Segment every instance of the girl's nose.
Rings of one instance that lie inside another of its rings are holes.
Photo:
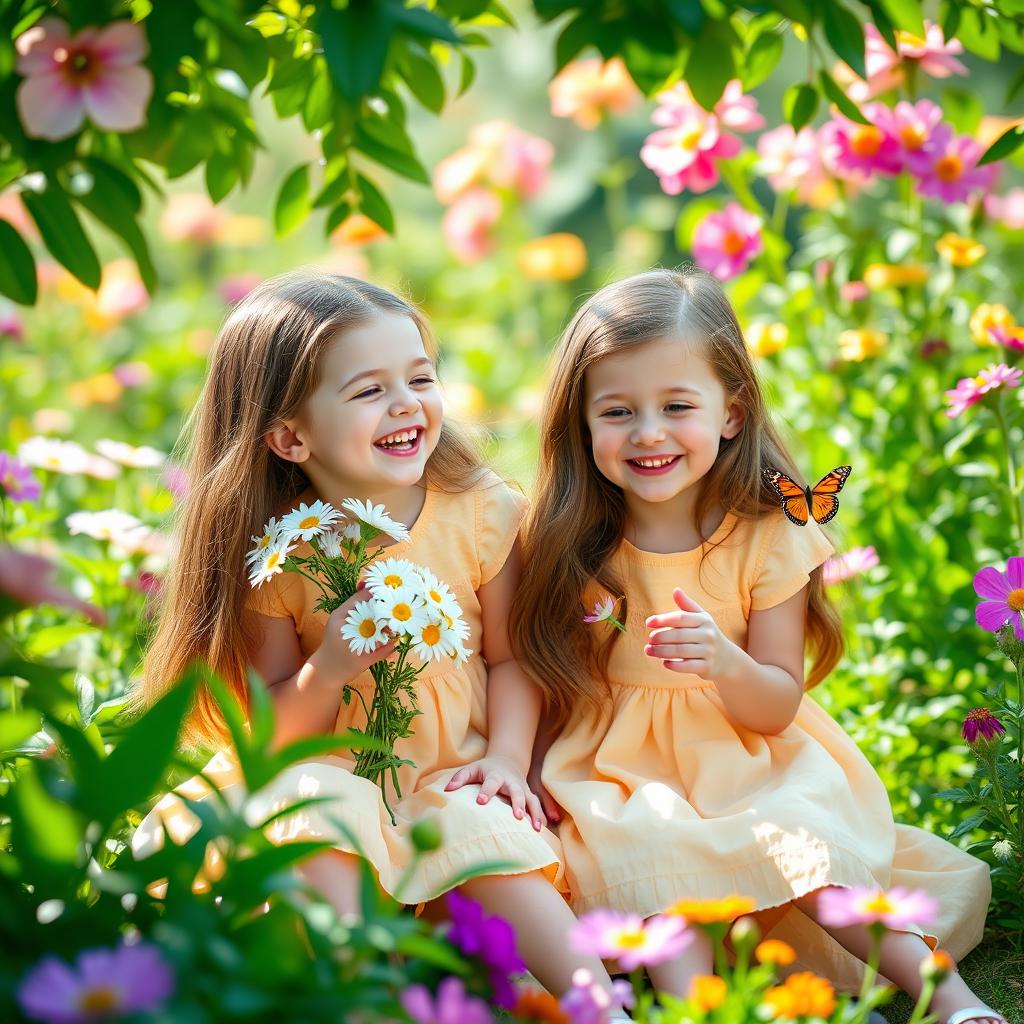
[[[638,445],[648,445],[657,443],[664,439],[664,434],[656,417],[638,417],[630,438],[632,443]]]
[[[396,392],[390,407],[390,411],[392,415],[397,415],[414,411],[419,408],[420,404],[419,399],[414,392],[407,388],[401,388]]]

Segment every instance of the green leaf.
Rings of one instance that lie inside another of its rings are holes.
[[[698,103],[706,110],[710,111],[721,97],[727,83],[736,75],[732,46],[735,36],[729,26],[716,22],[709,22],[702,33],[695,41],[685,67],[685,79]]]
[[[5,220],[0,219],[0,250],[3,254],[3,258],[0,262],[0,293],[23,305],[33,305],[37,297],[37,278],[34,259],[30,250],[15,228]]]
[[[457,92],[457,96],[462,96],[472,85],[476,77],[476,64],[464,53],[459,54],[461,66],[459,84]]]
[[[820,97],[816,89],[807,83],[797,83],[788,88],[783,97],[783,111],[787,121],[798,131],[810,122],[817,111]]]
[[[998,32],[995,26],[995,19],[971,7],[963,7],[961,11],[961,19],[956,35],[967,50],[990,61],[998,61],[1000,54],[1000,42]]]
[[[333,111],[334,95],[331,75],[324,61],[315,61],[314,66],[314,74],[311,82],[308,86],[301,108],[303,124],[307,131],[311,132],[321,128],[331,120]]]
[[[368,125],[373,122],[362,121],[357,127],[355,134],[355,148],[362,152],[377,162],[395,171],[405,177],[423,184],[429,184],[430,180],[428,172],[414,155],[389,146],[381,141],[377,132],[371,135]]]
[[[85,634],[96,632],[96,626],[87,623],[75,622],[70,622],[42,628],[31,632],[27,637],[24,644],[25,652],[30,658],[41,658],[60,650],[73,640]]]
[[[878,0],[896,27],[904,29],[923,39],[925,33],[923,15],[920,0]]]
[[[425,7],[406,7],[403,0],[392,0],[387,4],[392,20],[405,31],[429,39],[434,39],[454,44],[459,44],[462,40],[449,21]]]
[[[351,204],[346,201],[342,201],[333,206],[328,215],[325,222],[325,235],[329,235],[347,219],[352,211]]]
[[[865,43],[863,27],[858,18],[838,0],[827,0],[821,6],[823,13],[825,35],[836,54],[862,78],[867,79],[864,55]]]
[[[64,193],[50,181],[43,193],[26,191],[21,194],[23,202],[39,229],[41,237],[54,258],[87,287],[93,290],[98,289],[101,281],[101,267],[95,252],[83,229],[78,217]]]
[[[827,71],[822,68],[819,72],[819,79],[824,93],[838,108],[847,118],[858,123],[867,125],[871,123],[864,115],[856,104],[847,95]]]
[[[1022,66],[1011,81],[1007,89],[1004,105],[1008,106],[1015,100],[1017,96],[1024,88],[1024,66]]]
[[[988,817],[988,811],[982,811],[970,816],[959,823],[946,838],[951,841],[967,834],[982,825]]]
[[[373,92],[379,83],[384,69],[394,25],[392,18],[394,11],[392,6],[373,0],[352,0],[346,9],[338,9],[328,4],[319,5],[314,23],[321,36],[325,56],[333,78],[344,97],[354,102]]]
[[[948,88],[943,91],[942,98],[942,105],[945,117],[957,131],[966,134],[974,134],[984,114],[984,108],[980,98],[975,93],[960,89]]]
[[[1012,127],[990,145],[978,161],[978,165],[984,165],[1007,157],[1017,150],[1024,142],[1024,125],[1019,124]]]
[[[232,153],[227,153],[219,150],[207,160],[205,171],[205,179],[208,193],[212,201],[216,204],[225,198],[237,182],[239,177],[239,169]]]
[[[379,190],[366,178],[360,174],[357,178],[357,186],[361,196],[359,206],[362,212],[386,231],[393,234],[395,229],[394,215],[390,206]]]
[[[51,875],[65,885],[76,866],[84,823],[66,802],[56,799],[43,785],[40,763],[30,762],[21,768],[6,797],[7,809],[11,819],[11,842],[16,855],[25,859],[26,876],[37,882],[35,868]]]
[[[402,75],[413,94],[425,108],[434,113],[440,113],[445,103],[445,87],[443,79],[433,59],[410,46],[397,58]]]
[[[555,45],[556,67],[556,72],[560,70],[576,57],[583,49],[591,43],[592,27],[592,19],[587,15],[581,14],[566,25],[559,35]]]
[[[757,37],[747,51],[740,69],[741,80],[745,90],[749,91],[766,81],[777,65],[783,53],[784,43],[782,35],[774,31],[765,31]]]
[[[285,179],[278,194],[274,211],[274,220],[275,232],[278,237],[283,237],[299,226],[307,217],[311,208],[311,199],[309,193],[309,165],[305,163],[293,169]]]
[[[0,716],[0,753],[5,752],[17,747],[41,729],[41,717],[39,712],[27,709],[15,711],[7,709]]]

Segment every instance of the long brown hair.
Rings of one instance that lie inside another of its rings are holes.
[[[280,458],[268,446],[264,436],[278,420],[293,418],[319,383],[323,355],[338,333],[366,323],[383,313],[407,316],[417,325],[427,354],[436,359],[439,347],[422,312],[399,296],[357,278],[300,270],[265,281],[244,298],[227,317],[212,352],[207,380],[182,436],[189,490],[177,515],[175,552],[161,604],[159,622],[134,691],[136,706],[149,705],[175,683],[192,660],[202,659],[225,680],[242,707],[246,708],[247,643],[241,614],[249,588],[243,564],[252,535],[261,533],[265,522],[310,485],[300,466]],[[484,468],[478,445],[446,420],[436,447],[426,464],[426,484],[440,490],[463,490],[473,485]],[[186,727],[186,739],[193,743],[218,743],[223,737],[223,719],[210,693],[202,689]]]
[[[517,659],[544,691],[557,720],[564,721],[572,709],[602,710],[608,692],[607,665],[617,632],[595,651],[581,615],[581,598],[588,583],[594,579],[611,594],[624,594],[623,584],[611,571],[610,560],[623,538],[626,519],[623,493],[600,473],[593,459],[585,415],[585,376],[587,368],[606,356],[663,337],[695,338],[728,396],[745,410],[742,428],[734,438],[722,441],[716,462],[703,479],[694,514],[703,543],[703,525],[712,509],[723,507],[741,519],[755,519],[778,508],[778,497],[762,477],[762,469],[773,465],[798,480],[796,466],[770,420],[738,320],[717,279],[701,271],[689,268],[641,273],[601,289],[580,308],[559,341],[542,417],[537,493],[523,533],[523,577],[515,597],[510,620],[510,636]],[[820,567],[811,573],[806,635],[815,655],[806,686],[817,684],[837,663],[844,649],[840,617],[826,595]]]

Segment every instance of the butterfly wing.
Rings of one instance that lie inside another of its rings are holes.
[[[839,508],[839,501],[836,496],[844,485],[852,470],[849,465],[837,467],[824,476],[811,491],[811,514],[818,524],[825,524],[835,516]]]
[[[801,526],[806,525],[809,515],[807,491],[785,474],[775,469],[765,469],[764,478],[780,496],[782,509],[785,515],[795,524]]]

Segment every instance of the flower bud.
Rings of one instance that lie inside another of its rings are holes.
[[[433,819],[422,819],[413,825],[410,831],[410,838],[417,852],[424,853],[433,851],[441,847],[442,839],[440,825]]]
[[[919,967],[921,978],[927,981],[932,980],[937,985],[955,970],[955,964],[951,956],[943,950],[937,948],[922,960]]]

